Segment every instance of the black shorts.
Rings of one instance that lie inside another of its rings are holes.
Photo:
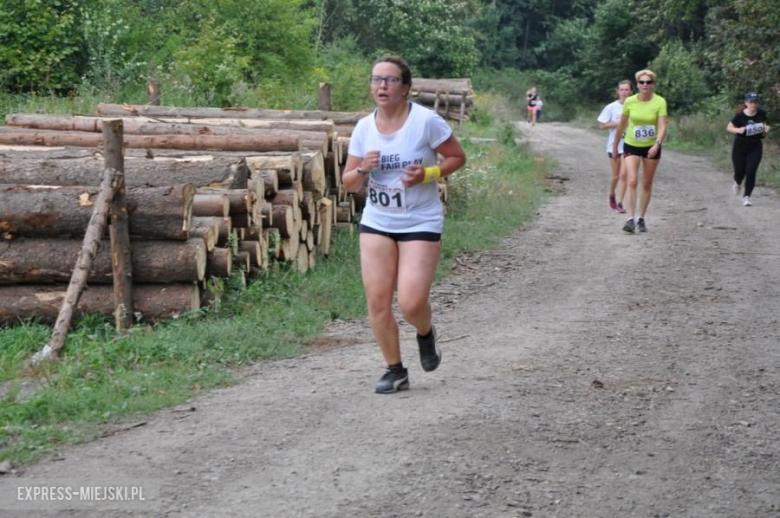
[[[633,146],[627,143],[624,143],[624,157],[633,156],[637,156],[654,160],[659,160],[661,157],[662,148],[658,148],[658,152],[655,157],[648,157],[648,152],[652,146],[648,147],[639,147]]]
[[[362,224],[360,226],[360,233],[364,233],[381,235],[389,238],[397,242],[420,241],[437,242],[441,242],[441,234],[433,232],[419,232],[397,233],[392,233],[378,230]]]

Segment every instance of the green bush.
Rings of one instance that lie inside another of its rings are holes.
[[[694,113],[700,110],[704,101],[710,94],[703,70],[697,62],[696,54],[687,50],[679,40],[666,43],[662,48],[658,56],[648,65],[658,76],[657,92],[666,99],[670,114],[683,114]]]
[[[38,0],[4,0],[0,5],[0,88],[14,91],[33,92],[68,92],[77,86],[84,67],[83,42],[79,28],[78,5],[77,0],[62,0],[55,2],[45,2]]]

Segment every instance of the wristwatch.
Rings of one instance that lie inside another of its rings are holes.
[[[662,143],[663,144],[661,141],[657,141],[654,143],[660,147],[662,147]]]
[[[357,174],[361,175],[361,176],[366,174],[368,172],[364,170],[363,169],[359,167],[354,170],[358,173]]]

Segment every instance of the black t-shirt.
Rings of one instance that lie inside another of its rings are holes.
[[[535,101],[538,99],[538,94],[528,95],[528,106],[534,106]]]
[[[736,113],[731,122],[735,127],[740,128],[745,127],[747,131],[743,134],[735,134],[735,145],[755,145],[759,144],[765,135],[766,114],[763,110],[759,109],[755,115],[751,116],[746,115],[743,111]]]

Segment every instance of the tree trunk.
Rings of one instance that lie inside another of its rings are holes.
[[[15,286],[0,286],[0,325],[8,325],[36,318],[45,323],[53,323],[57,318],[59,309],[66,295],[66,286],[46,286],[19,285]],[[134,312],[142,315],[142,322],[151,323],[176,316],[200,307],[199,287],[195,284],[169,284],[165,285],[133,285]],[[114,310],[113,293],[113,286],[88,286],[82,294],[75,312],[77,318],[86,314],[95,313],[111,316]]]
[[[90,186],[74,187],[39,187],[4,185],[0,187],[0,234],[29,237],[63,237],[84,236],[98,189]],[[130,235],[156,239],[186,240],[189,229],[195,188],[191,183],[177,186],[146,188],[132,188],[127,190],[127,211],[129,218]]]
[[[362,118],[370,113],[366,112],[303,111],[285,110],[271,110],[244,108],[215,108],[159,107],[139,105],[130,105],[108,104],[100,103],[97,107],[97,112],[101,115],[120,116],[120,117],[140,115],[157,118],[163,117],[194,118],[225,118],[258,119],[305,120],[330,120],[337,124],[355,124]]]
[[[173,124],[193,124],[215,126],[230,126],[242,128],[288,130],[322,132],[330,134],[334,131],[334,121],[253,119],[225,118],[180,118],[131,116],[121,118],[126,127],[132,124],[160,123]],[[115,119],[118,117],[100,116],[30,114],[29,114],[10,114],[6,116],[6,125],[39,129],[97,132],[102,120]]]
[[[303,174],[301,180],[303,184],[303,190],[315,192],[321,195],[325,193],[327,186],[323,153],[302,153],[303,163]]]
[[[332,111],[332,83],[320,83],[318,93],[318,109],[321,111]]]
[[[197,120],[181,123],[171,123],[134,118],[124,118],[123,122],[125,135],[163,136],[168,135],[225,136],[262,136],[285,137],[300,137],[304,149],[327,151],[332,130],[320,131],[296,129],[249,128],[238,125],[210,125]],[[42,130],[43,135],[50,131],[65,132],[101,132],[101,122],[109,119],[94,117],[87,117],[11,114],[6,117],[6,123],[9,127],[32,130]]]
[[[139,186],[156,187],[186,183],[191,183],[197,186],[207,186],[227,188],[246,188],[249,172],[246,162],[242,159],[212,156],[186,160],[182,159],[162,158],[150,159],[125,157],[125,182],[128,187]],[[69,186],[96,186],[100,183],[102,171],[104,167],[102,158],[89,156],[84,158],[36,159],[0,159],[0,184],[48,185]]]
[[[256,152],[269,151],[296,151],[301,149],[300,137],[286,136],[213,135],[168,135],[124,135],[124,146],[130,148],[147,148],[199,150],[250,151]],[[102,143],[102,136],[96,134],[83,132],[65,132],[41,130],[28,130],[16,128],[0,127],[0,144],[58,146],[100,147]]]
[[[193,209],[192,213],[193,217],[228,217],[230,213],[230,201],[226,195],[222,194],[202,194],[197,190],[193,200]]]
[[[412,85],[409,93],[414,96],[414,92],[430,92],[434,93],[438,91],[459,95],[464,92],[469,95],[473,95],[473,91],[470,79],[466,78],[448,79],[437,79],[415,78],[412,81]]]
[[[216,246],[219,233],[219,220],[223,218],[215,218],[209,217],[205,218],[193,217],[189,235],[190,239],[203,239],[207,252],[213,250]]]
[[[411,99],[424,106],[433,106],[437,96],[436,92],[420,91],[411,91],[410,94]],[[441,101],[449,101],[450,106],[461,106],[463,103],[465,94],[447,94],[441,93],[439,97]],[[473,105],[473,97],[466,95],[465,100],[467,106]]]
[[[299,178],[298,169],[292,155],[272,156],[259,155],[257,156],[250,156],[246,158],[246,162],[249,169],[252,173],[263,170],[272,169],[277,172],[279,187],[288,187]]]
[[[226,278],[230,276],[232,269],[232,253],[230,249],[224,248],[216,248],[207,254],[207,264],[206,273],[208,277],[217,277]]]
[[[278,230],[282,238],[290,238],[293,234],[297,234],[297,226],[293,215],[294,213],[293,208],[287,205],[280,204],[272,206],[272,227],[278,229]]]
[[[73,272],[82,244],[79,240],[26,238],[0,242],[0,284],[44,284],[68,282]],[[206,255],[206,246],[203,239],[194,238],[185,242],[169,241],[134,241],[131,245],[133,280],[138,283],[194,282],[203,279],[205,273]],[[88,274],[87,283],[112,284],[112,256],[109,242],[104,240],[98,244]]]

